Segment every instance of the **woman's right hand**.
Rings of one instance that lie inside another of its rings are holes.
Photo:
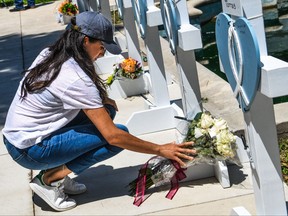
[[[174,142],[166,144],[160,146],[159,156],[161,156],[169,159],[174,160],[179,163],[182,167],[185,167],[186,164],[182,161],[185,159],[186,160],[192,160],[195,158],[192,156],[188,156],[191,155],[196,155],[197,153],[195,149],[187,148],[189,146],[193,145],[193,142],[186,142],[181,144],[177,144]]]

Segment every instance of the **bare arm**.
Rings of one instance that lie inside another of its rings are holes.
[[[183,166],[185,165],[181,159],[186,159],[191,160],[194,158],[186,155],[187,154],[196,154],[195,150],[183,148],[186,145],[191,145],[191,143],[179,144],[171,143],[160,145],[140,139],[116,127],[108,114],[104,108],[98,108],[96,109],[84,109],[83,111],[94,124],[109,144],[113,145],[129,150],[142,153],[151,154],[162,156],[169,159],[175,160]]]

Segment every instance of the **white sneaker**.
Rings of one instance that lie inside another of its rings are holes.
[[[65,211],[73,208],[77,205],[75,200],[70,198],[64,193],[63,188],[64,188],[63,183],[63,178],[62,180],[51,183],[51,186],[48,186],[42,183],[43,182],[39,179],[42,177],[37,175],[29,184],[32,190],[50,206],[54,209],[58,211]]]
[[[66,176],[64,179],[63,184],[64,188],[64,192],[68,194],[74,195],[84,193],[87,189],[85,185],[77,182],[70,178],[71,177]]]

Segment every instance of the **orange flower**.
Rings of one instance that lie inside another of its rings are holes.
[[[126,73],[131,73],[135,72],[136,68],[136,63],[137,63],[134,59],[130,58],[128,58],[124,60],[123,61],[121,64],[121,66]]]

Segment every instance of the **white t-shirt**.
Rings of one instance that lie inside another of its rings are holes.
[[[100,97],[98,89],[89,77],[84,72],[73,58],[71,58],[64,63],[58,76],[51,84],[39,92],[31,94],[28,93],[24,100],[20,100],[21,87],[23,79],[21,81],[15,96],[10,106],[4,127],[2,131],[3,134],[10,143],[21,149],[29,147],[40,142],[56,130],[61,128],[71,121],[79,112],[82,109],[90,109],[103,107],[102,100]],[[41,61],[48,51],[47,48],[40,53],[31,66],[31,68]]]

